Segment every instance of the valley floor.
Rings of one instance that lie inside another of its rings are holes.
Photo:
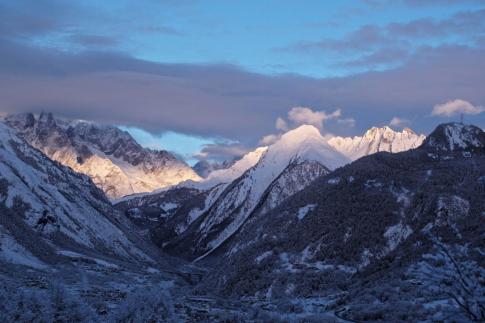
[[[72,262],[57,266],[53,269],[35,269],[19,265],[4,263],[0,267],[0,321],[5,322],[54,322],[144,322],[148,321],[161,322],[262,322],[274,321],[279,322],[347,322],[339,318],[340,312],[326,309],[328,300],[318,298],[275,303],[251,299],[233,300],[210,295],[200,295],[194,289],[199,272],[189,268],[185,271],[169,272],[151,267],[137,268],[136,264],[122,263],[118,261],[111,262],[77,255]]]
[[[399,282],[404,291],[395,290],[395,295],[387,295],[388,299],[383,302],[375,300],[369,303],[368,295],[374,294],[361,288],[351,293],[356,299],[348,305],[341,300],[349,299],[350,293],[346,292],[323,296],[267,300],[249,297],[238,299],[220,297],[201,291],[197,282],[201,277],[201,269],[188,266],[176,271],[167,271],[151,267],[140,267],[136,264],[123,263],[116,260],[112,262],[78,255],[72,255],[71,261],[51,269],[33,269],[25,266],[3,263],[0,267],[0,321],[5,322],[139,322],[336,322],[355,322],[352,318],[355,310],[366,312],[363,308],[369,308],[369,314],[361,314],[366,321],[373,321],[373,314],[378,321],[382,310],[400,312],[399,308],[392,306],[403,306],[398,321],[410,321],[420,311],[433,310],[425,315],[431,320],[430,312],[435,312],[434,318],[462,322],[468,321],[456,311],[445,317],[446,311],[441,311],[451,306],[448,299],[422,300],[416,299],[416,313],[413,313],[412,301],[404,301],[411,293],[406,293],[404,284]],[[393,290],[390,285],[379,290]],[[416,285],[417,281],[409,281],[410,286]],[[373,311],[372,307],[381,308]]]

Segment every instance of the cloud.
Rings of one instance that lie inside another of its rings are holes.
[[[459,4],[483,4],[483,0],[460,0],[462,1],[458,2],[455,0],[401,0],[401,2],[407,5],[412,6],[418,7],[425,6],[447,6]],[[388,1],[389,3],[389,0],[385,0],[383,1]]]
[[[276,142],[281,136],[280,134],[269,134],[271,135],[262,136],[264,137],[260,139],[259,144],[260,145],[264,146],[268,146]]]
[[[410,121],[408,119],[396,117],[394,117],[390,120],[389,124],[390,126],[399,127],[404,127],[402,126],[406,125],[410,124]]]
[[[428,114],[429,107],[450,97],[466,98],[472,102],[485,102],[483,87],[485,83],[485,50],[460,46],[442,46],[438,48],[424,48],[411,56],[403,66],[380,72],[367,72],[339,78],[316,78],[293,75],[267,76],[247,71],[232,65],[174,64],[154,63],[114,51],[108,52],[85,51],[74,53],[24,45],[2,39],[0,45],[0,95],[2,99],[0,110],[8,113],[50,111],[61,117],[77,118],[141,128],[154,133],[170,130],[182,133],[213,138],[222,137],[240,141],[247,146],[254,145],[274,127],[277,117],[286,116],[290,107],[335,106],[345,107],[345,114],[359,120],[357,133],[378,123],[388,122],[399,110],[402,117]],[[339,132],[342,125],[337,122],[325,123],[326,131]],[[430,130],[430,120],[417,120],[421,131]],[[313,111],[311,119],[318,123],[318,111]]]
[[[282,118],[280,117],[278,117],[275,123],[276,129],[284,131],[288,130],[288,126],[286,121]]]
[[[302,42],[286,47],[276,49],[282,51],[291,51],[306,52],[319,51],[342,52],[342,51],[349,52],[360,50],[367,50],[375,47],[375,46],[390,41],[381,27],[373,25],[364,25],[354,31],[349,33],[340,39],[336,39],[328,38],[317,41]]]
[[[443,116],[447,117],[455,115],[460,113],[464,114],[475,115],[479,114],[485,111],[485,108],[481,106],[476,106],[467,101],[459,99],[455,99],[457,100],[447,101],[446,103],[435,105],[432,111],[432,116]]]
[[[338,109],[328,115],[325,111],[314,111],[307,107],[293,107],[288,113],[288,119],[296,125],[300,125],[305,124],[313,125],[322,130],[324,121],[337,118],[341,116],[341,111],[342,110]]]
[[[183,36],[184,34],[180,31],[174,28],[167,26],[157,25],[159,26],[154,26],[142,27],[141,26],[140,31],[150,33],[156,33],[170,35],[179,36]]]
[[[208,144],[204,146],[200,152],[196,153],[193,157],[200,160],[224,161],[238,159],[250,151],[245,147],[238,143],[217,143],[215,144]]]
[[[98,47],[112,47],[117,46],[119,42],[115,38],[108,36],[97,35],[83,34],[75,34],[67,37],[68,41],[87,47],[95,46]]]
[[[340,109],[338,109],[329,114],[324,111],[314,111],[312,108],[296,106],[289,110],[287,114],[288,121],[281,117],[276,118],[276,128],[282,132],[275,134],[264,135],[257,144],[266,146],[275,143],[281,136],[285,132],[295,127],[306,124],[315,126],[321,130],[323,130],[324,121],[335,119],[338,124],[350,128],[354,127],[356,122],[354,118],[346,118],[344,119],[340,118],[342,114]],[[290,128],[289,122],[291,126]]]
[[[276,50],[281,51],[289,51],[312,55],[324,53],[332,55],[346,53],[335,65],[345,67],[365,67],[369,69],[388,64],[403,63],[420,49],[425,41],[433,40],[434,43],[443,45],[452,42],[456,42],[457,37],[461,43],[474,43],[479,47],[481,43],[479,37],[485,33],[485,9],[475,9],[477,10],[461,11],[456,13],[449,17],[442,19],[437,19],[429,17],[421,18],[405,22],[392,22],[385,25],[374,25],[370,24],[364,25],[338,38],[327,38],[314,41],[308,41],[298,42]],[[376,4],[381,1],[369,1]]]
[[[343,119],[337,119],[337,123],[346,127],[352,128],[355,127],[356,123],[356,120],[353,118],[345,118]]]
[[[399,63],[401,64],[406,61],[409,57],[410,53],[407,49],[403,48],[393,48],[392,47],[379,49],[374,51],[369,54],[365,54],[355,59],[351,59],[337,64],[337,66],[350,67],[363,67],[372,68],[377,67],[384,64],[394,64]]]
[[[411,7],[441,6],[459,5],[466,4],[482,4],[484,0],[463,0],[459,1],[453,0],[396,0],[363,0],[363,2],[373,9],[380,9],[391,6],[395,6],[396,4],[400,4]]]
[[[280,133],[266,135],[261,138],[258,143],[260,145],[267,146],[276,142],[281,136],[285,132],[293,128],[304,124],[313,125],[322,130],[324,122],[332,119],[336,119],[337,123],[346,127],[354,127],[356,122],[354,118],[349,118],[341,119],[341,109],[338,109],[329,114],[324,111],[314,111],[313,109],[306,107],[292,107],[287,114],[288,121],[279,116],[276,120],[276,129],[280,130]],[[290,122],[292,127],[288,126]]]
[[[9,38],[14,37],[27,37],[40,35],[66,28],[68,25],[67,17],[79,8],[79,6],[74,6],[70,3],[65,2],[26,0],[24,1],[7,1],[0,3],[0,36]]]

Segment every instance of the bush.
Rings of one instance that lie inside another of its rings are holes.
[[[150,288],[140,288],[130,293],[122,304],[120,304],[118,311],[113,314],[111,321],[116,322],[176,322],[178,321],[174,312],[174,308],[171,297],[166,286],[161,285]]]

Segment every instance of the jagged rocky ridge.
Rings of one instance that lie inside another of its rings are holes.
[[[72,168],[76,171],[90,176],[94,183],[104,191],[108,197],[115,199],[131,194],[143,192],[148,192],[187,180],[200,180],[199,176],[186,164],[166,151],[157,151],[143,148],[127,133],[113,126],[103,125],[92,122],[82,121],[67,121],[55,118],[49,113],[43,113],[37,117],[30,113],[8,116],[5,121],[10,126],[31,145],[40,150],[52,159]]]
[[[385,151],[395,153],[404,151],[415,148],[421,145],[426,136],[417,134],[409,128],[405,128],[400,132],[392,130],[390,127],[386,126],[381,128],[374,127],[368,130],[363,136],[347,137],[333,137],[328,141],[331,146],[352,160],[378,152]]]

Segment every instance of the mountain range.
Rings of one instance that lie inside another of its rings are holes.
[[[117,127],[79,120],[67,120],[56,118],[50,113],[42,113],[38,116],[27,113],[7,116],[4,122],[16,130],[18,135],[51,158],[79,172],[90,176],[96,185],[102,189],[109,198],[118,199],[128,195],[153,191],[176,185],[185,181],[197,181],[210,178],[209,183],[232,180],[243,173],[249,166],[244,166],[232,167],[236,161],[217,163],[201,160],[192,169],[185,163],[166,151],[157,151],[141,147],[131,135]],[[406,127],[402,132],[396,132],[388,127],[378,128],[374,127],[360,137],[332,137],[327,143],[351,160],[380,151],[398,152],[417,147],[425,139],[424,135],[418,135]],[[259,152],[266,147],[262,147],[255,150],[250,156],[259,156]]]
[[[395,153],[419,147],[423,142],[426,136],[417,134],[409,128],[405,128],[400,132],[395,131],[387,126],[381,128],[373,127],[367,131],[363,136],[345,137],[336,136],[329,139],[329,144],[337,150],[352,160],[378,152],[385,151]]]
[[[370,129],[362,137],[326,139],[314,126],[304,125],[285,133],[274,143],[248,153],[239,160],[198,176],[191,168],[168,153],[141,148],[131,136],[115,127],[90,122],[55,119],[51,114],[8,116],[0,126],[0,260],[3,269],[0,275],[12,291],[16,283],[32,291],[32,279],[42,286],[35,277],[59,278],[79,300],[85,300],[102,316],[124,307],[140,309],[150,305],[163,310],[163,317],[191,321],[339,321],[392,321],[453,320],[458,322],[483,319],[485,270],[484,251],[485,181],[485,132],[475,126],[452,123],[440,125],[426,138],[407,129],[397,133],[387,127]],[[134,191],[133,167],[152,171],[158,167],[171,174],[179,166],[188,177],[166,185],[154,184],[154,192]],[[110,160],[109,166],[123,168],[132,191],[126,197],[123,190],[111,191],[108,182],[118,190],[119,178],[79,174],[69,163],[74,157],[77,168],[89,161],[95,170],[103,160]],[[134,283],[143,290],[157,281],[170,281],[175,285],[168,298],[153,303],[157,293],[140,292],[123,306],[120,299]],[[17,307],[1,308],[1,313],[8,313]],[[23,304],[33,302],[38,302],[19,297]],[[25,287],[18,277],[28,277]],[[107,198],[117,197],[115,204]]]
[[[218,288],[226,296],[254,295],[268,299],[284,297],[305,298],[318,295],[329,300],[338,296],[344,298],[346,318],[353,321],[377,320],[381,321],[408,320],[404,313],[427,313],[424,308],[416,307],[416,303],[435,309],[432,301],[454,296],[459,305],[468,296],[475,303],[463,305],[472,311],[469,318],[480,317],[480,295],[483,291],[484,259],[483,254],[485,195],[485,133],[478,127],[455,124],[440,125],[419,148],[395,154],[384,152],[373,154],[318,178],[312,183],[264,215],[249,222],[228,240],[215,257],[206,260],[217,270],[207,276],[207,284]]]
[[[191,196],[183,202],[169,200],[170,192],[153,193],[130,197],[116,205],[130,217],[150,226],[152,240],[168,252],[179,255],[184,255],[189,259],[197,258],[209,253],[223,243],[230,236],[239,229],[246,220],[256,214],[263,214],[278,205],[287,198],[304,188],[316,178],[328,173],[338,167],[350,163],[351,159],[356,157],[356,152],[372,154],[377,151],[400,151],[410,149],[421,143],[424,137],[406,129],[401,132],[394,132],[389,127],[371,129],[362,137],[347,138],[335,137],[327,141],[314,126],[305,125],[286,133],[273,145],[256,149],[228,168],[212,172],[206,179],[196,183],[184,183],[176,187],[175,191],[183,190],[191,193],[184,196]],[[172,207],[169,218],[161,210],[168,202]],[[150,221],[139,221],[148,216]],[[353,143],[355,149],[348,149]],[[163,220],[157,223],[157,218]]]
[[[141,147],[127,132],[116,127],[85,121],[68,121],[54,118],[51,113],[42,113],[37,117],[30,113],[8,116],[5,121],[7,125],[15,129],[19,135],[30,144],[44,153],[50,158],[70,167],[76,171],[88,175],[98,187],[102,189],[109,198],[114,199],[135,193],[148,192],[187,180],[196,180],[201,179],[187,164],[166,151],[157,151]]]

